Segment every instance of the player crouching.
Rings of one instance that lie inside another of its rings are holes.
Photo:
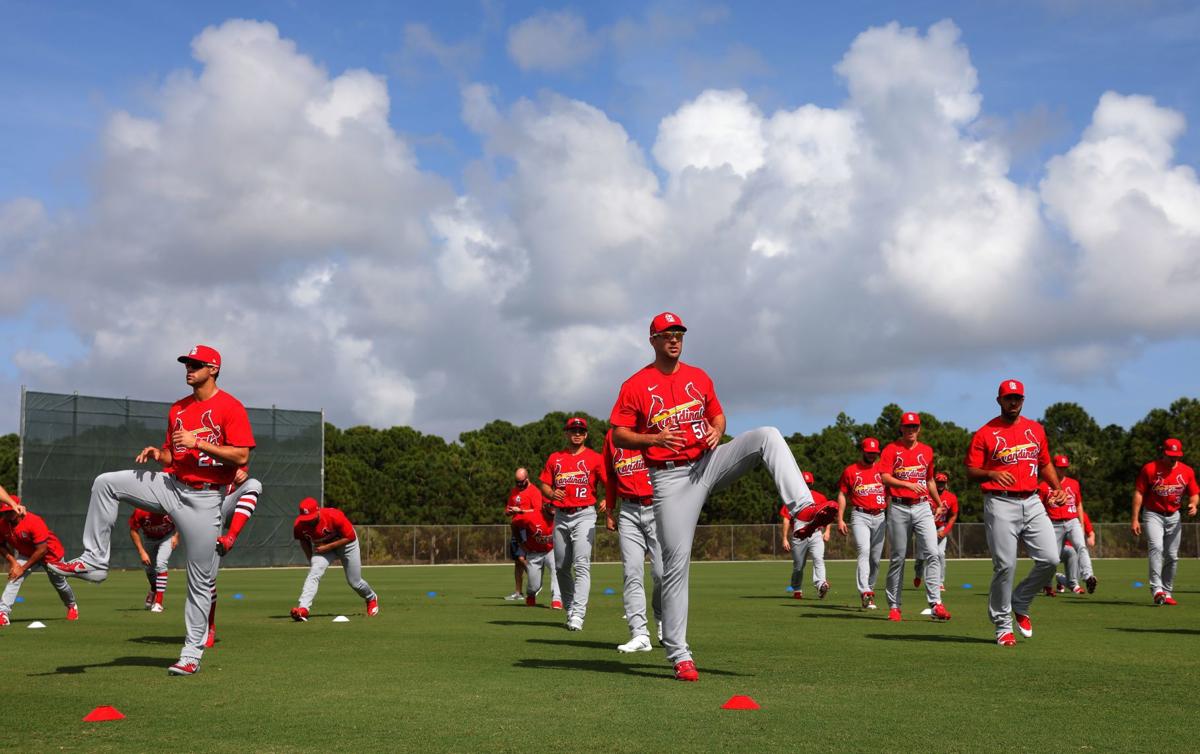
[[[18,497],[12,496],[10,502],[0,502],[0,552],[8,562],[9,570],[7,583],[0,597],[0,628],[9,625],[11,610],[27,573],[36,568],[44,570],[67,610],[66,617],[68,621],[78,620],[78,612],[74,593],[66,578],[45,568],[45,560],[61,560],[65,554],[61,543],[57,537],[47,526],[41,517],[29,512],[21,505]]]
[[[307,621],[310,608],[318,590],[320,581],[328,567],[337,559],[341,560],[347,581],[351,588],[366,600],[366,611],[368,618],[379,614],[378,596],[363,578],[361,572],[361,558],[356,534],[352,524],[341,510],[321,507],[312,497],[303,499],[299,506],[299,515],[295,520],[293,531],[295,539],[299,540],[305,555],[311,566],[299,599],[299,605],[291,610],[291,617],[297,621]]]

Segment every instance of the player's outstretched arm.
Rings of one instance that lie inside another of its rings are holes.
[[[1,502],[10,506],[16,507],[16,502],[12,498],[4,487],[0,484],[0,502]]]
[[[837,527],[840,534],[844,536],[848,536],[848,527],[845,522],[844,517],[847,502],[844,492],[839,489],[837,497],[837,504],[838,508],[837,517]]]
[[[173,457],[169,447],[147,446],[135,457],[135,462],[140,464],[154,461],[159,463],[165,467],[172,463]]]
[[[324,544],[320,545],[315,548],[315,553],[322,554],[337,549],[351,542],[355,538],[347,537],[343,537]]]
[[[1200,507],[1200,494],[1194,494],[1190,496],[1188,506],[1188,516],[1196,516],[1198,511],[1198,507]]]
[[[139,531],[136,529],[130,529],[130,537],[138,553],[139,559],[143,566],[148,566],[152,563],[148,554],[145,550]]]
[[[791,532],[791,521],[790,517],[784,517],[781,523],[782,549],[786,552],[791,552],[790,534]]]
[[[1136,536],[1141,536],[1141,531],[1140,514],[1143,503],[1143,496],[1140,490],[1135,489],[1132,500],[1132,518],[1131,527],[1132,533]]]

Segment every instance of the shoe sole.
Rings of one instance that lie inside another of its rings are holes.
[[[617,650],[622,653],[650,652],[654,648],[651,646],[640,646],[632,648],[626,648],[626,645],[618,645]]]
[[[57,575],[69,578],[76,578],[93,583],[100,583],[106,580],[107,576],[107,571],[92,570],[85,572],[77,572],[60,569],[52,565],[47,564],[45,569]]]

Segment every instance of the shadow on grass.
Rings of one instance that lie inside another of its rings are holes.
[[[131,656],[115,658],[107,662],[90,664],[61,666],[51,672],[43,673],[30,673],[30,677],[59,675],[64,674],[82,674],[91,669],[119,667],[140,667],[157,668],[164,671],[170,666],[172,659],[160,657],[138,657]]]
[[[519,660],[514,663],[514,667],[542,670],[561,670],[584,671],[620,674],[674,680],[673,671],[661,664],[627,664],[618,660],[558,659],[530,658]],[[737,676],[746,675],[728,671],[700,668],[701,675]]]
[[[798,617],[809,619],[862,620],[874,621],[883,619],[884,616],[874,615],[870,615],[856,611],[852,612],[814,613],[807,613]]]
[[[949,635],[912,635],[890,634],[865,634],[866,638],[887,641],[901,641],[946,643],[995,644],[995,639]]]
[[[338,613],[330,612],[328,613],[310,613],[308,617],[309,621],[322,618],[329,618],[330,620],[340,614]],[[290,614],[271,615],[266,617],[272,620],[285,620],[292,621],[293,619]],[[344,614],[348,616],[359,614],[354,612]],[[299,623],[304,621],[295,621]]]
[[[1139,603],[1139,601],[1125,600],[1106,600],[1081,599],[1077,600],[1067,600],[1060,604],[1077,605],[1115,605],[1131,607],[1159,607],[1150,603]]]
[[[570,639],[526,639],[527,643],[545,644],[559,646],[571,646],[592,649],[598,649],[608,651],[615,651],[615,645],[610,643],[605,642]]]
[[[564,623],[556,621],[551,622],[545,621],[530,621],[508,620],[495,620],[487,622],[492,625],[509,626],[541,626],[557,628],[563,628]]]
[[[184,643],[184,637],[180,636],[143,636],[130,638],[126,640],[133,643],[159,645],[180,645]]]
[[[742,595],[738,597],[741,599],[764,599],[775,600],[783,602],[792,601],[800,601],[795,599],[790,592],[785,594],[775,595]]]
[[[1107,627],[1107,630],[1134,633],[1156,633],[1178,635],[1200,635],[1200,629],[1188,628],[1145,628],[1123,627]]]

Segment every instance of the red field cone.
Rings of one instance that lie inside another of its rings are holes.
[[[86,722],[110,721],[124,719],[125,716],[112,706],[98,706],[82,719]]]
[[[733,710],[756,710],[761,708],[751,697],[742,695],[734,695],[726,703],[722,705],[722,709]]]

